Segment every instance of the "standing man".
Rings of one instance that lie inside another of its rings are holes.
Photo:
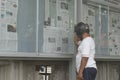
[[[74,29],[75,32],[75,35],[74,40],[75,44],[79,47],[77,47],[76,62],[77,74],[77,79],[80,80],[95,80],[97,72],[97,70],[96,63],[94,59],[95,55],[95,43],[93,39],[89,34],[89,27],[88,25],[83,23],[84,22],[82,22],[78,23],[75,27],[75,31]]]

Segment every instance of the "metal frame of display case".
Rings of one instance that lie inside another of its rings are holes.
[[[21,53],[17,54],[11,53],[12,54],[3,53],[5,54],[0,54],[0,60],[57,60],[58,62],[58,60],[62,61],[66,60],[67,61],[71,61],[74,57],[75,59],[75,55],[73,54],[66,54],[68,53],[64,54],[46,54],[42,53],[39,55],[38,55],[31,53]],[[96,55],[95,58],[97,61],[120,61],[120,56],[115,56],[101,55]]]

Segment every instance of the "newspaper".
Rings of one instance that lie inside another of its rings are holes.
[[[17,18],[18,4],[18,0],[0,0],[0,4],[1,2],[0,7],[0,51],[6,51],[4,52],[9,51],[17,51],[17,34],[16,30],[17,24]]]

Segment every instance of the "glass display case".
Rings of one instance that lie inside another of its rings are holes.
[[[1,14],[0,21],[0,52],[16,52],[14,53],[19,52],[38,53],[74,53],[74,45],[73,41],[74,31],[73,32],[74,24],[74,0],[31,0],[1,0],[0,3],[0,16]]]
[[[105,1],[103,0],[104,1],[100,0],[102,1],[96,0],[90,0],[86,2],[83,2],[83,6],[86,6],[83,8],[87,7],[86,8],[86,10],[84,8],[83,10],[84,17],[83,18],[84,21],[89,24],[90,28],[90,32],[91,36],[95,39],[96,47],[96,54],[99,55],[109,55],[107,56],[114,55],[119,55],[120,53],[120,39],[119,41],[120,37],[118,36],[120,33],[119,27],[120,19],[119,21],[120,17],[119,15],[120,13],[120,9],[117,7],[120,7],[119,4],[119,2],[117,6],[116,7],[115,3],[110,2],[106,0]]]

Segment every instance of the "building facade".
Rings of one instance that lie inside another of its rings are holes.
[[[74,36],[74,25],[79,22],[82,21],[86,23],[90,26],[90,35],[95,39],[96,47],[96,56],[95,58],[97,62],[98,69],[97,80],[120,80],[120,38],[119,34],[120,34],[120,0],[0,0],[0,80],[76,80],[75,57],[75,53],[76,51],[73,40]]]

